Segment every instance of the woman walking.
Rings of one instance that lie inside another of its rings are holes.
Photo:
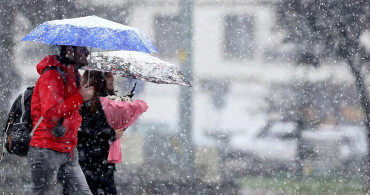
[[[82,84],[83,86],[88,83],[88,86],[93,86],[94,92],[91,101],[85,102],[80,109],[80,113],[83,119],[81,126],[78,132],[78,142],[77,146],[79,157],[79,163],[83,171],[90,189],[93,194],[117,194],[114,178],[115,164],[107,162],[109,149],[111,143],[122,136],[124,129],[113,129],[109,126],[100,102],[99,97],[102,97],[110,95],[114,95],[114,78],[111,73],[96,71],[90,71],[86,70],[82,78]]]

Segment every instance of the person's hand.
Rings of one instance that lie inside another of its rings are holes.
[[[81,96],[82,96],[84,101],[90,100],[93,95],[94,89],[91,85],[89,88],[87,82],[85,85],[81,87],[80,92]]]
[[[123,133],[126,129],[127,128],[122,128],[120,129],[115,129],[116,135],[116,139],[120,139],[123,134]]]

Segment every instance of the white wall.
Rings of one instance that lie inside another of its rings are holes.
[[[259,105],[264,103],[257,99],[266,92],[260,92],[265,90],[261,84],[268,80],[278,76],[277,72],[286,72],[286,69],[282,69],[276,70],[279,65],[273,64],[266,64],[262,55],[262,49],[271,45],[277,40],[273,35],[271,30],[273,23],[273,14],[272,9],[253,4],[249,4],[241,6],[237,4],[219,6],[218,4],[212,4],[204,3],[196,4],[194,10],[193,25],[193,50],[194,98],[193,113],[194,125],[206,130],[219,129],[247,129],[255,119],[253,115],[258,112]],[[224,58],[223,44],[224,18],[228,14],[248,14],[253,15],[256,19],[256,49],[254,58],[237,61],[228,60]],[[151,105],[148,111],[140,120],[152,120],[177,121],[179,117],[178,106],[179,95],[177,86],[165,85],[148,84],[141,97]],[[165,15],[176,14],[178,7],[172,3],[165,6],[140,6],[132,10],[130,17],[130,25],[141,29],[153,39],[154,37],[154,17],[161,14]],[[224,109],[220,111],[216,110],[214,106],[211,102],[211,97],[199,85],[202,79],[207,79],[226,80],[231,81],[231,87],[230,94],[227,95],[226,105]],[[173,63],[178,64],[177,59],[163,59]],[[265,65],[264,71],[261,71],[261,65]],[[275,78],[278,79],[287,79],[285,78]]]
[[[352,78],[345,64],[338,66],[325,65],[319,69],[304,67],[298,67],[291,63],[279,60],[267,60],[263,53],[264,49],[281,49],[282,34],[274,30],[275,19],[274,10],[269,4],[261,4],[261,1],[204,1],[195,1],[193,24],[193,74],[194,78],[193,85],[194,94],[193,99],[193,121],[195,126],[204,130],[237,131],[247,131],[261,124],[265,120],[263,110],[266,105],[264,99],[268,94],[268,90],[271,83],[283,83],[290,82],[295,79],[322,80],[329,78],[337,79],[346,82],[352,82]],[[246,14],[254,16],[255,22],[256,47],[254,57],[241,60],[229,60],[223,57],[223,49],[224,17],[229,14]],[[142,120],[148,120],[177,121],[179,116],[178,110],[179,88],[175,86],[148,84],[141,97],[146,100],[152,105]],[[178,8],[175,3],[169,4],[164,3],[157,6],[139,6],[134,9],[130,18],[130,25],[140,28],[153,39],[154,35],[154,16],[161,14],[176,14]],[[230,82],[230,89],[227,95],[225,107],[221,110],[216,110],[212,103],[209,93],[200,86],[203,79],[211,79]],[[173,63],[178,64],[177,59],[163,59]]]

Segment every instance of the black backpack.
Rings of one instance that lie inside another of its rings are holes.
[[[29,143],[34,131],[41,122],[43,118],[42,116],[33,129],[32,130],[31,107],[31,100],[34,89],[34,86],[27,88],[24,92],[17,97],[13,103],[9,112],[7,120],[3,128],[2,134],[3,140],[2,144],[3,144],[1,159],[3,158],[5,152],[5,148],[9,153],[17,155],[23,157],[27,156],[29,148]],[[49,70],[57,70],[61,75],[63,79],[64,84],[66,84],[66,79],[65,72],[59,67],[49,67],[44,69],[42,73],[43,73]]]

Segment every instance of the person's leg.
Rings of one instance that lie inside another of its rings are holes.
[[[73,159],[66,163],[61,166],[58,172],[58,181],[62,184],[64,188],[70,195],[79,194],[91,194],[91,192],[87,183],[85,177],[79,164],[78,163],[78,153],[76,149],[74,149],[74,152]]]
[[[117,195],[117,191],[114,179],[114,173],[113,169],[108,169],[106,173],[105,173],[103,177],[104,177],[104,190],[105,194],[116,195]]]
[[[96,169],[92,169],[90,170],[83,170],[85,174],[86,179],[90,187],[92,194],[97,195],[103,194],[116,195],[116,190],[114,182],[114,179],[111,179],[109,172]]]
[[[95,190],[96,194],[102,195],[103,194],[107,194],[105,193],[105,189],[106,185],[105,187],[104,176],[104,172],[102,171],[94,171],[96,172],[92,175],[94,175],[94,179],[96,183],[95,188],[96,188]]]
[[[31,171],[31,190],[32,190],[31,194],[52,194],[56,189],[57,184],[56,183],[56,174],[59,167],[62,163],[62,159],[54,151],[44,148],[30,147],[28,154],[28,158]]]
[[[67,191],[63,188],[62,195],[69,195]]]
[[[87,182],[92,193],[93,194],[98,194],[97,191],[97,190],[99,187],[99,181],[96,174],[96,168],[93,170],[92,171],[90,167],[83,167],[81,164],[81,167],[85,176]]]

